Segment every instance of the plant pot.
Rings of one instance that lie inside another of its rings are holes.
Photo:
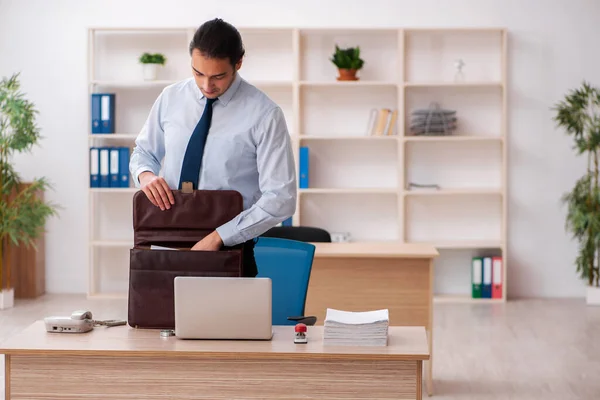
[[[8,289],[4,289],[0,290],[0,310],[3,309],[12,308],[14,305],[14,290],[15,289],[12,288]]]
[[[156,80],[157,77],[159,64],[153,64],[149,63],[147,64],[143,64],[143,72],[144,80],[148,81],[155,80]]]
[[[592,286],[587,285],[586,303],[589,305],[600,306],[600,287]]]
[[[356,69],[341,69],[341,67],[338,71],[339,75],[337,79],[339,81],[355,81],[359,79],[356,75],[357,71]]]

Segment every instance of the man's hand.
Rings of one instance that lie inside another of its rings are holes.
[[[171,205],[174,204],[174,198],[170,189],[164,178],[160,177],[149,171],[144,171],[139,176],[140,185],[142,190],[150,201],[156,206],[161,208],[161,210],[170,209]]]
[[[214,231],[208,235],[204,238],[195,244],[191,249],[192,250],[217,251],[222,247],[223,243],[221,238],[217,231]]]

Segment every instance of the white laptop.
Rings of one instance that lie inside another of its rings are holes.
[[[175,336],[182,339],[226,339],[249,340],[270,340],[272,336],[272,283],[270,278],[220,277],[190,277],[178,276],[174,280],[175,332]]]

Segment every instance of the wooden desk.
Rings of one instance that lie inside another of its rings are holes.
[[[0,353],[6,354],[6,399],[109,399],[113,400],[174,399],[333,399],[372,399],[422,399],[422,363],[429,355],[425,329],[416,327],[392,327],[389,331],[389,345],[384,347],[340,347],[324,346],[322,342],[323,327],[308,327],[309,344],[293,344],[293,326],[275,327],[273,341],[209,341],[181,340],[174,337],[161,338],[158,330],[136,330],[126,326],[106,328],[98,327],[86,334],[46,333],[43,321],[38,321],[25,330],[0,345]]]
[[[363,311],[387,308],[390,313],[390,325],[399,326],[424,326],[428,334],[428,341],[431,358],[426,365],[427,372],[426,377],[427,391],[430,396],[433,392],[432,373],[433,351],[432,347],[433,325],[433,261],[439,254],[434,246],[423,244],[409,244],[394,242],[382,242],[378,243],[312,243],[316,246],[315,254],[307,296],[305,315],[313,315],[318,317],[317,325],[323,324],[327,308],[333,308],[349,311]]]

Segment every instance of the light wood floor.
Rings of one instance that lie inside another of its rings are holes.
[[[520,399],[566,400],[575,399],[600,399],[600,307],[589,307],[581,300],[514,300],[504,304],[436,304],[434,312],[434,371],[435,399]],[[125,300],[86,300],[84,296],[53,295],[30,301],[18,301],[14,309],[0,310],[0,341],[37,320],[49,315],[70,315],[75,309],[90,309],[97,319],[126,318],[127,310]],[[4,389],[3,374],[0,374],[0,396]],[[3,369],[3,358],[0,365]]]

